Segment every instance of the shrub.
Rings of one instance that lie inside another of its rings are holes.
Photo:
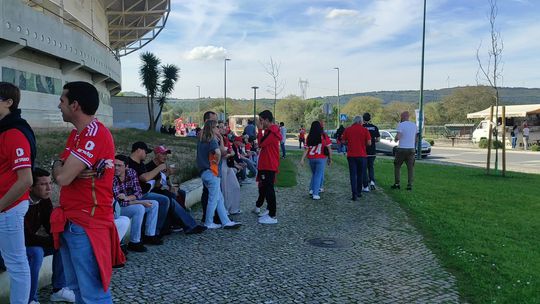
[[[432,146],[434,146],[435,143],[433,139],[429,138],[425,138],[426,141]]]
[[[531,151],[535,151],[536,152],[540,151],[540,146],[536,144],[535,144],[531,146]]]
[[[482,138],[479,142],[479,148],[486,149],[488,148],[488,140],[484,138]],[[502,149],[503,146],[502,141],[496,140],[498,141],[492,140],[492,148],[495,148]]]

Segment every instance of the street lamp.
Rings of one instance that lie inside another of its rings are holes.
[[[254,90],[254,97],[253,101],[254,99],[253,112],[253,120],[255,123],[256,119],[256,90],[260,87],[256,86],[254,86],[250,87]]]
[[[336,67],[333,69],[337,70],[337,120],[336,129],[339,128],[340,118],[340,71],[339,67]]]
[[[227,121],[227,99],[226,101],[227,96],[226,92],[227,92],[227,70],[227,61],[231,61],[231,59],[227,58],[225,58],[224,61],[224,121]]]
[[[201,103],[200,96],[200,87],[199,85],[195,86],[198,88],[198,98],[197,102],[198,108],[198,112],[197,114],[200,120],[200,101]]]
[[[419,108],[419,114],[417,118],[418,124],[418,130],[417,155],[417,159],[421,160],[422,150],[422,137],[424,125],[423,127],[424,113],[423,114],[424,85],[424,65],[425,43],[425,39],[426,17],[426,0],[424,0],[423,21],[423,38],[422,42],[421,75],[421,80]]]

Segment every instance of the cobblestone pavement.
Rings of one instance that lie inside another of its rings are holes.
[[[370,193],[356,202],[350,201],[348,176],[343,167],[332,166],[327,174],[326,189],[320,201],[312,201],[307,193],[310,175],[306,167],[299,170],[299,185],[294,188],[277,189],[279,225],[264,226],[257,223],[256,216],[250,212],[256,199],[257,191],[255,184],[242,186],[242,214],[234,218],[245,223],[238,231],[208,231],[200,235],[175,234],[166,238],[164,246],[150,247],[147,253],[130,253],[128,264],[123,269],[115,270],[112,287],[115,302],[120,303],[458,303],[459,299],[454,277],[441,268],[433,253],[423,244],[422,237],[411,225],[401,208],[381,192]],[[338,238],[352,246],[341,248],[324,248],[311,246],[307,240],[324,237]],[[42,303],[47,303],[50,287],[41,290]]]

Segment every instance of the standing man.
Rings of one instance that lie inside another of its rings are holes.
[[[523,126],[523,142],[524,150],[528,150],[529,139],[530,131],[529,127],[527,123],[526,122]]]
[[[306,146],[305,145],[305,136],[306,130],[302,124],[301,127],[299,131],[299,137],[298,135],[299,141],[299,149],[302,149],[302,145]]]
[[[4,260],[10,279],[10,303],[23,304],[28,303],[30,291],[30,271],[26,253],[24,233],[24,217],[29,207],[29,189],[32,184],[32,166],[35,155],[35,138],[32,130],[25,120],[21,118],[21,111],[18,107],[20,100],[20,90],[15,85],[5,82],[0,82],[0,220],[0,252]]]
[[[53,176],[57,184],[61,186],[60,195],[60,206],[54,209],[51,215],[51,232],[53,233],[55,249],[60,248],[67,284],[70,289],[74,291],[77,303],[112,303],[112,296],[109,288],[112,276],[112,266],[125,264],[125,257],[121,250],[117,231],[114,220],[112,205],[113,198],[114,156],[115,150],[113,138],[109,130],[94,117],[99,105],[99,96],[95,86],[85,82],[71,82],[64,85],[59,107],[64,121],[72,123],[75,127],[68,138],[65,149],[58,160],[53,161]]]
[[[406,163],[408,174],[408,179],[407,190],[412,190],[416,147],[418,133],[417,128],[415,123],[409,121],[409,111],[405,111],[401,113],[401,121],[397,127],[397,134],[395,140],[399,142],[396,152],[394,163],[395,183],[390,187],[393,189],[400,189],[400,169],[404,161]]]
[[[258,114],[260,118],[256,120],[258,131],[258,140],[260,151],[258,166],[258,171],[257,180],[259,183],[259,196],[256,205],[255,212],[260,216],[258,221],[262,224],[277,224],[276,211],[276,198],[274,186],[276,176],[279,166],[279,145],[282,141],[282,134],[278,126],[273,123],[274,118],[271,111],[266,110]],[[260,209],[263,205],[265,198],[267,203],[267,210],[261,213]]]
[[[285,127],[284,122],[280,122],[280,125],[279,130],[281,134],[281,139],[280,143],[282,155],[282,159],[286,157],[286,151],[285,147],[286,139],[287,128]]]
[[[362,197],[361,192],[363,185],[363,176],[366,169],[367,157],[366,147],[371,146],[371,137],[369,132],[363,125],[363,118],[360,116],[356,116],[351,126],[345,129],[342,136],[342,142],[347,145],[347,158],[349,167],[352,196],[352,200],[356,201],[358,197]]]
[[[247,135],[248,135],[248,139],[251,144],[256,138],[256,128],[253,121],[252,120],[248,120],[248,123],[245,129],[244,130],[244,134]]]
[[[364,182],[364,192],[369,192],[369,190],[375,190],[374,166],[374,162],[376,157],[376,142],[378,142],[380,138],[380,135],[378,127],[370,123],[371,117],[370,113],[363,113],[364,127],[369,131],[371,138],[371,144],[366,148],[367,156],[367,170],[363,170],[368,174],[365,174],[363,178]]]

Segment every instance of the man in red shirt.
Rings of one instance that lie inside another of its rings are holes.
[[[299,137],[298,135],[299,141],[299,149],[302,149],[302,145],[306,146],[305,145],[305,136],[306,130],[302,125],[299,131]]]
[[[26,253],[24,234],[24,217],[29,207],[29,189],[33,181],[31,168],[35,153],[35,139],[31,128],[21,117],[21,112],[18,108],[20,100],[20,90],[11,83],[0,82],[0,220],[0,251],[5,263],[10,279],[10,303],[28,303],[30,291],[30,271]]]
[[[369,132],[363,125],[363,118],[360,116],[355,116],[353,123],[350,127],[346,128],[342,136],[342,143],[347,144],[347,158],[349,166],[351,188],[352,192],[352,200],[356,201],[358,197],[361,197],[361,192],[363,185],[363,180],[364,172],[367,168],[367,158],[366,147],[371,145],[371,137]]]
[[[51,216],[51,230],[53,234],[56,248],[60,248],[63,261],[67,285],[75,294],[77,303],[113,303],[109,286],[112,275],[112,266],[125,263],[125,258],[120,248],[117,230],[114,221],[112,208],[115,146],[110,131],[94,117],[99,105],[99,96],[95,86],[85,82],[71,82],[64,85],[59,107],[64,121],[72,123],[75,127],[68,138],[65,149],[60,158],[53,163],[53,176],[57,184],[61,185],[60,196],[60,207],[54,209]]]
[[[255,211],[259,216],[259,223],[264,224],[277,224],[276,211],[276,199],[274,187],[274,183],[279,166],[279,148],[282,137],[279,127],[273,123],[274,119],[271,111],[267,110],[259,113],[259,119],[255,119],[258,130],[258,134],[257,138],[260,149],[258,164],[258,171],[257,180],[259,183],[259,196],[256,205]],[[267,210],[261,213],[260,208],[263,205],[265,198],[267,202]]]

